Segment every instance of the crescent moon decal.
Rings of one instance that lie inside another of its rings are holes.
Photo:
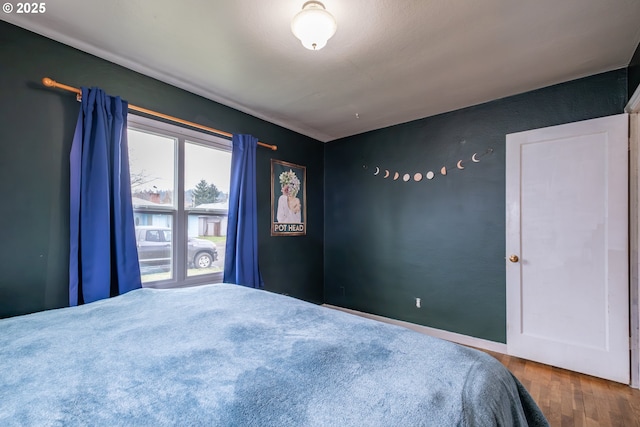
[[[441,169],[441,171],[440,171],[442,175],[446,175],[447,173],[446,165],[445,167],[444,165]]]
[[[474,153],[471,159],[472,161],[477,163],[477,162],[481,161],[480,160],[476,158],[477,154],[478,153]]]
[[[396,180],[399,178],[399,173],[397,172],[395,172],[393,179]]]
[[[390,170],[385,170],[385,173],[384,178],[387,178],[388,177],[390,172],[388,171]]]
[[[457,168],[461,170],[465,168],[462,165],[462,160],[459,160],[457,163]]]
[[[426,178],[430,180],[434,178],[434,172],[431,171],[427,172],[426,177]]]
[[[380,171],[379,167],[376,166],[376,172],[375,170],[374,175],[378,175]]]

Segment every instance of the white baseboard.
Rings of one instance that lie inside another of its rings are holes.
[[[345,308],[327,304],[323,304],[324,307],[334,309],[355,315],[403,327],[431,336],[464,345],[499,353],[503,354],[507,354],[507,344],[500,343],[451,332],[429,327],[398,320]]]

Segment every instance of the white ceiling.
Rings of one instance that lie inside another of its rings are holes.
[[[47,2],[44,15],[0,14],[2,19],[121,65],[325,142],[335,139],[449,111],[589,75],[627,66],[640,40],[640,0],[323,0],[326,7],[338,22],[337,32],[324,49],[315,52],[305,49],[290,31],[290,20],[301,8],[304,0],[57,0]],[[89,86],[93,82],[61,82]]]

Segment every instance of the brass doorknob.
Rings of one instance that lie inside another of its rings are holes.
[[[510,261],[514,263],[518,262],[519,261],[519,257],[516,255],[511,255],[509,258]]]

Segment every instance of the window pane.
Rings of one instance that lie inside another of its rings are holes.
[[[187,230],[188,238],[187,263],[187,275],[190,276],[222,272],[224,265],[224,256],[226,240],[226,234],[227,216],[225,210],[224,214],[218,215],[189,214]]]
[[[227,210],[230,180],[231,152],[221,150],[187,142],[185,146],[185,207],[190,208]]]
[[[136,234],[137,246],[142,283],[163,280],[168,280],[173,278],[173,273],[172,269],[173,263],[173,247],[172,234],[173,226],[172,215],[152,213],[134,212],[134,218],[136,226]]]
[[[185,206],[189,211],[187,228],[188,242],[188,255],[187,276],[195,275],[222,272],[224,265],[224,253],[226,238],[231,157],[231,152],[192,143],[185,142]]]
[[[139,207],[151,208],[160,206],[173,207],[175,202],[175,149],[176,139],[133,129],[129,129],[128,134],[130,173],[131,178],[132,198],[134,208]]]

